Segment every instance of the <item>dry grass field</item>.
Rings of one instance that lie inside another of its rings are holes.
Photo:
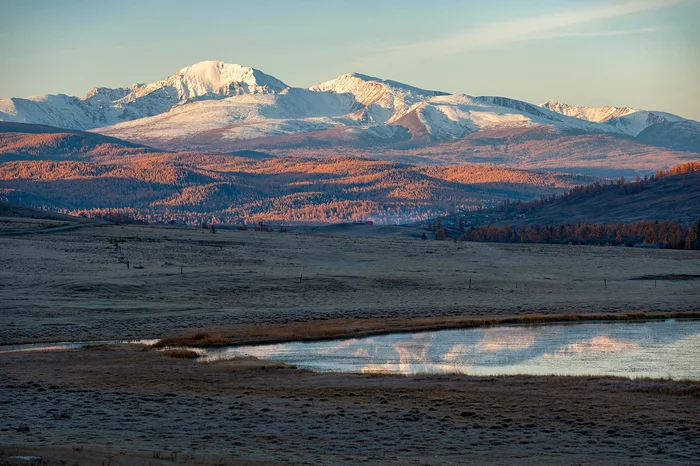
[[[219,331],[245,324],[277,325],[302,321],[460,316],[496,318],[527,315],[624,313],[638,311],[687,311],[700,309],[700,280],[675,280],[673,275],[700,275],[700,253],[691,251],[598,247],[437,242],[395,238],[341,237],[244,231],[217,231],[141,226],[102,225],[51,234],[0,236],[0,300],[3,304],[0,343],[113,338],[157,338],[182,332]],[[640,280],[645,275],[656,275],[658,280]]]
[[[491,377],[316,374],[280,364],[248,359],[203,363],[192,360],[190,350],[160,351],[154,348],[97,345],[80,350],[0,354],[0,464],[25,464],[11,456],[39,455],[44,464],[234,464],[267,463],[332,464],[444,464],[469,462],[499,464],[691,464],[700,454],[700,384],[691,382],[582,377]],[[562,314],[599,316],[700,310],[700,252],[600,247],[437,242],[395,237],[370,237],[233,231],[97,224],[53,233],[0,236],[0,344],[119,338],[207,338],[217,344],[355,335],[399,329],[451,327],[507,319],[550,319]]]

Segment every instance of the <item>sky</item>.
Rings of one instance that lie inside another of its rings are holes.
[[[55,92],[83,96],[93,87],[119,87],[162,79],[183,67],[202,60],[219,60],[258,68],[292,86],[305,87],[354,71],[425,88],[472,95],[501,95],[534,103],[555,100],[575,105],[598,106],[609,105],[666,111],[700,121],[700,0],[483,0],[479,1],[371,0],[258,0],[254,1],[216,0],[185,1],[175,0],[0,0],[0,97],[25,96]]]

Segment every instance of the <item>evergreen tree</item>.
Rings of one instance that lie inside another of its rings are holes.
[[[440,219],[438,218],[437,217],[435,224],[435,240],[443,240],[449,237],[447,230],[443,225]]]
[[[690,249],[694,249],[696,241],[697,241],[697,232],[695,228],[691,227],[686,238],[685,245],[685,249],[690,250]]]

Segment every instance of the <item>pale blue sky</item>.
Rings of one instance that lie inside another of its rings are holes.
[[[160,79],[193,62],[210,59],[252,66],[273,75],[292,86],[305,87],[353,70],[422,87],[472,95],[501,95],[537,103],[552,99],[579,105],[615,105],[667,111],[700,121],[700,0],[500,0],[484,1],[342,0],[170,1],[150,0],[0,0],[0,96],[7,97],[59,92],[83,96],[93,86],[117,87]]]

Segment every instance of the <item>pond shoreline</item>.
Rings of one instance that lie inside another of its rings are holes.
[[[228,344],[222,341],[223,338],[238,339],[238,335],[234,333],[227,337],[199,332],[190,335],[170,336],[155,338],[120,338],[93,340],[69,339],[58,341],[48,341],[9,343],[0,343],[0,354],[16,350],[9,348],[58,345],[78,345],[82,347],[90,345],[144,344],[158,348],[172,347],[215,348],[266,345],[300,342],[332,341],[395,334],[429,332],[443,330],[454,330],[508,326],[562,325],[593,323],[627,323],[673,320],[700,320],[700,311],[678,311],[674,312],[640,312],[620,314],[569,314],[531,315],[499,318],[477,317],[462,318],[454,316],[404,319],[365,319],[295,322],[277,327],[273,330],[278,332],[288,327],[302,326],[312,324],[323,332],[324,323],[333,328],[339,323],[347,326],[354,325],[359,328],[368,321],[374,326],[383,320],[387,323],[386,329],[349,330],[342,332],[332,329],[334,336],[319,335],[293,336],[275,339],[267,339],[262,335],[252,335],[250,341],[242,340]],[[242,330],[249,333],[247,324]],[[206,337],[199,337],[204,333]],[[140,343],[150,341],[154,343]]]
[[[204,331],[161,338],[155,347],[173,347],[212,348],[266,345],[295,342],[331,341],[392,334],[426,332],[442,330],[453,330],[512,325],[549,325],[600,322],[600,323],[660,321],[671,319],[700,319],[700,311],[679,311],[675,312],[639,312],[619,314],[562,314],[497,317],[462,317],[458,316],[394,319],[353,319],[300,322],[294,322],[273,327],[261,326],[239,326],[216,330],[216,334]]]
[[[321,373],[332,373],[422,375],[453,374],[471,376],[499,377],[505,375],[558,376],[618,376],[632,379],[643,378],[700,381],[700,319],[668,319],[640,321],[597,321],[544,324],[508,325],[428,332],[403,333],[330,341],[303,342],[191,350],[185,349],[191,357],[203,362],[225,361],[243,357],[254,357]]]

